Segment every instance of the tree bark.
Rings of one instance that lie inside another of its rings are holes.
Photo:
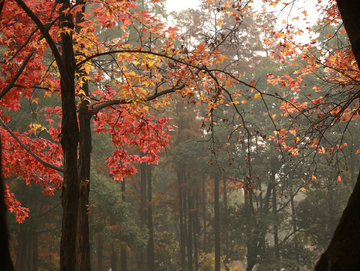
[[[273,231],[274,237],[274,244],[275,258],[278,265],[280,263],[280,259],[279,242],[278,231],[277,212],[277,205],[276,190],[276,186],[274,186],[273,191],[273,197],[272,195],[273,203],[273,212],[274,224],[273,222],[274,228],[274,233]],[[278,271],[281,269],[277,267],[276,270]],[[275,181],[275,177],[274,175],[274,179]]]
[[[15,271],[14,266],[10,256],[9,243],[9,236],[7,227],[6,216],[7,209],[5,204],[4,197],[4,185],[2,179],[2,175],[1,146],[1,140],[0,143],[0,265],[3,269],[5,271]],[[0,4],[0,9],[4,3],[4,1]],[[1,8],[0,10],[0,17],[1,15]]]
[[[141,193],[141,204],[140,208],[141,225],[147,227],[147,202],[146,191],[147,193],[146,184],[146,166],[143,162],[140,166],[141,166],[141,183],[140,187]],[[142,253],[141,260],[140,258],[141,271],[146,271],[147,267],[147,254],[145,249]]]
[[[103,271],[103,248],[102,239],[100,235],[98,235],[98,271]]]
[[[88,107],[89,103],[87,100],[83,100],[79,107],[79,116],[80,132],[79,151],[78,170],[80,185],[79,208],[78,233],[78,242],[79,240],[77,258],[78,270],[83,271],[91,271],[89,236],[89,220],[88,207],[89,203],[90,181],[90,174],[91,152],[92,148],[91,143],[91,128],[90,123],[92,115]],[[85,92],[88,96],[87,84],[85,84]]]
[[[183,204],[183,180],[182,168],[180,167],[177,171],[178,184],[178,188],[179,208],[179,214],[180,234],[180,242],[181,270],[185,271],[186,267],[185,242],[184,223]]]
[[[219,202],[219,173],[215,173],[214,198],[215,197],[214,203],[215,223],[214,221],[215,227],[214,226],[215,236],[215,271],[220,271],[221,260],[220,253],[220,212],[219,207],[220,209]]]
[[[229,271],[229,269],[228,265],[230,261],[229,259],[230,255],[229,254],[230,250],[229,239],[229,234],[227,225],[224,222],[224,230],[225,248],[225,260],[224,258],[225,271]],[[227,186],[226,179],[224,176],[223,182],[224,198],[223,200],[224,204],[225,211],[226,213],[228,209],[227,198]]]
[[[113,244],[111,246],[111,270],[113,271],[117,271],[117,254]]]
[[[121,249],[120,267],[121,269],[119,270],[123,271],[127,271],[127,257],[126,248],[122,246]],[[126,198],[125,193],[126,189],[125,178],[122,182],[121,188],[122,194],[122,198],[123,202],[126,202]]]
[[[33,239],[32,244],[33,242],[32,255],[32,271],[38,271],[38,234],[35,232],[33,232]]]
[[[152,202],[151,204],[152,198],[152,180],[151,169],[151,165],[147,165],[147,169],[148,189],[148,220],[149,238],[147,250],[148,250],[148,271],[153,271],[155,270],[154,261],[154,240],[153,227],[152,206]]]
[[[207,224],[206,213],[206,197],[205,182],[205,178],[203,177],[202,191],[203,199],[202,205],[203,213],[203,224],[204,230],[203,228],[204,236],[203,234],[204,238],[203,250],[206,255],[207,251],[207,227],[206,222]]]
[[[360,270],[360,259],[359,255],[360,247],[360,237],[359,233],[360,229],[360,215],[359,211],[360,205],[360,173],[359,173],[356,184],[345,209],[341,217],[328,248],[321,256],[315,267],[315,271],[346,271],[351,271]],[[353,52],[359,67],[360,59],[360,32],[359,25],[360,1],[343,0],[337,0],[337,4],[346,30],[349,37]]]
[[[60,139],[63,151],[64,167],[64,176],[62,190],[62,201],[63,211],[62,230],[60,250],[60,271],[72,271],[76,270],[77,261],[78,231],[77,232],[78,225],[80,186],[78,179],[77,154],[77,148],[79,139],[78,120],[77,122],[75,99],[75,87],[74,83],[75,75],[75,59],[73,49],[73,41],[72,34],[61,33],[62,59],[62,64],[66,66],[65,74],[61,74],[61,85],[62,111],[63,116]],[[60,10],[60,26],[73,29],[73,19],[70,13],[66,16],[63,15],[63,11],[70,7],[70,0],[59,0],[59,4],[63,4]]]

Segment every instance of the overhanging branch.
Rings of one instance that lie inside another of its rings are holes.
[[[28,147],[22,142],[10,128],[6,125],[4,121],[0,118],[0,123],[10,134],[25,150],[39,162],[43,165],[50,168],[63,173],[64,171],[64,169],[56,166],[43,160],[37,155]]]
[[[110,100],[102,103],[98,104],[94,106],[93,107],[91,111],[93,113],[95,113],[108,106],[110,106],[120,104],[130,104],[134,101],[130,100]],[[157,92],[154,94],[145,98],[143,101],[145,102],[153,100],[159,97],[170,93],[174,93],[176,90],[180,90],[184,88],[185,86],[185,84],[180,85],[180,86],[169,89],[167,89],[163,91]]]

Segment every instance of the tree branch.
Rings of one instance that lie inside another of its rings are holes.
[[[110,106],[118,104],[128,104],[132,103],[132,100],[109,100],[94,106],[91,111],[93,113],[95,113],[108,106]],[[181,86],[168,89],[165,90],[160,92],[156,92],[156,93],[150,96],[146,97],[144,101],[150,101],[155,99],[166,94],[176,92],[174,91],[179,90],[185,87],[185,84],[182,84]]]
[[[19,77],[23,71],[33,55],[35,54],[33,53],[32,53],[28,55],[28,56],[23,62],[19,70],[18,71],[7,86],[6,86],[0,94],[0,99],[2,99],[6,94],[7,93],[14,87],[16,81]]]
[[[66,72],[66,70],[60,54],[56,46],[54,41],[51,37],[44,25],[39,19],[25,3],[21,0],[15,0],[17,4],[21,7],[37,26],[42,34],[46,40],[53,54],[60,72],[62,78],[67,81],[69,82],[70,80]]]
[[[64,171],[64,169],[56,166],[43,160],[37,155],[28,147],[22,142],[10,128],[6,125],[4,121],[0,118],[0,123],[10,134],[30,155],[43,165],[50,168],[63,173]]]

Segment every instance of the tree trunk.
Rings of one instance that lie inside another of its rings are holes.
[[[151,165],[148,165],[147,168],[148,189],[148,223],[149,235],[148,248],[147,246],[148,252],[148,271],[154,271],[154,243],[153,227],[152,208],[152,202],[151,204],[152,198],[152,182],[151,169]]]
[[[202,195],[203,200],[202,204],[203,212],[203,228],[204,235],[203,233],[204,239],[203,250],[206,255],[207,251],[207,227],[206,222],[207,224],[206,213],[206,199],[205,182],[205,178],[203,178],[202,191]]]
[[[186,267],[185,243],[184,224],[183,204],[183,178],[182,169],[181,167],[177,170],[178,186],[178,190],[179,196],[178,194],[179,200],[179,214],[180,234],[180,245],[181,263],[181,271],[185,271]]]
[[[341,218],[328,248],[320,258],[315,267],[315,271],[335,271],[351,271],[360,270],[360,259],[359,255],[360,247],[360,237],[359,233],[360,229],[360,215],[359,211],[360,205],[360,175],[359,173],[356,184]],[[358,1],[342,0],[337,0],[337,4],[354,53],[356,59],[359,67],[360,59],[360,33],[359,24],[360,2]]]
[[[298,238],[295,232],[297,231],[296,218],[295,208],[294,203],[294,199],[292,196],[290,201],[291,205],[292,214],[293,228],[294,235],[295,251],[295,255],[297,263],[296,271],[300,271],[300,266],[299,251],[298,242]]]
[[[117,254],[115,248],[114,250],[114,246],[112,243],[111,248],[111,270],[113,271],[117,271]]]
[[[62,74],[61,81],[62,115],[63,113],[60,140],[63,149],[64,169],[64,176],[62,190],[62,202],[63,210],[62,229],[60,251],[60,271],[76,271],[78,238],[77,233],[78,224],[80,187],[78,179],[77,154],[77,149],[79,137],[78,123],[76,114],[75,95],[75,87],[74,83],[75,75],[75,59],[73,49],[73,41],[72,34],[61,33],[62,61],[66,67],[66,74]],[[62,4],[60,11],[60,27],[66,27],[73,30],[73,19],[70,13],[66,16],[63,15],[63,11],[70,7],[70,0],[59,0],[59,4]]]
[[[22,266],[21,266],[24,261],[25,249],[23,248],[26,248],[26,234],[23,223],[19,228],[20,228],[18,236],[18,244],[17,253],[16,257],[15,270],[18,271],[22,270]]]
[[[32,243],[33,243],[32,254],[32,271],[38,271],[38,235],[35,231],[33,234],[33,238]]]
[[[103,271],[103,248],[102,239],[100,235],[98,235],[98,271]]]
[[[214,201],[215,225],[214,229],[215,233],[215,271],[220,271],[221,258],[220,255],[220,212],[219,207],[220,209],[219,202],[219,173],[215,173],[214,198],[215,196]]]
[[[273,203],[273,214],[274,224],[273,222],[274,228],[274,233],[273,231],[274,237],[274,247],[276,263],[277,265],[280,264],[280,258],[279,245],[278,230],[277,213],[277,209],[276,186],[274,186],[273,191],[273,197],[272,195]],[[278,271],[281,269],[277,267],[276,270]]]
[[[89,100],[82,96],[78,115],[80,128],[79,135],[79,149],[78,172],[78,176],[80,184],[79,210],[78,235],[77,267],[79,271],[91,271],[90,247],[89,240],[89,221],[88,206],[89,204],[90,180],[91,152],[92,150],[91,139],[91,122],[92,114],[89,108]],[[83,21],[82,13],[78,12],[76,16],[76,32],[79,33],[81,28],[77,25]],[[82,85],[81,89],[87,97],[89,96],[88,83],[86,82]],[[85,4],[81,10],[85,13]],[[77,72],[81,74],[85,72],[81,70]],[[75,1],[79,4],[82,0]]]
[[[192,202],[192,192],[190,187],[189,186],[187,190],[188,202],[188,241],[187,246],[188,264],[188,271],[193,271],[193,264],[192,259],[193,261],[192,252],[192,242],[193,244],[192,238],[193,226],[192,228],[193,222],[193,215],[191,211],[189,210],[193,209]],[[187,178],[186,175],[185,178]]]
[[[225,222],[224,225],[224,230],[225,248],[225,260],[224,258],[225,271],[229,271],[229,266],[228,268],[229,260],[229,250],[230,252],[229,243],[229,237],[228,228]],[[224,197],[223,202],[224,200],[224,207],[226,213],[228,211],[227,196],[227,188],[226,179],[224,176],[223,183]]]
[[[9,236],[7,227],[6,216],[7,209],[4,200],[4,185],[2,179],[2,169],[1,164],[2,166],[1,156],[2,158],[1,151],[1,140],[0,142],[0,245],[0,265],[4,271],[15,271],[14,266],[10,256],[9,243]],[[4,1],[0,4],[1,5],[0,7],[2,8]],[[0,10],[0,17],[1,15],[1,8]]]
[[[122,246],[121,249],[121,254],[120,265],[121,271],[127,271],[127,259],[126,248]],[[121,187],[122,193],[122,198],[123,202],[126,202],[126,198],[125,193],[126,190],[125,179],[123,179]]]
[[[141,225],[143,226],[147,226],[147,206],[146,191],[147,193],[146,186],[146,167],[145,163],[143,163],[139,166],[141,166],[141,183],[140,187],[141,197],[140,215],[141,219]],[[145,249],[142,253],[141,260],[140,258],[141,271],[146,271],[147,267],[147,254]]]
[[[341,217],[329,246],[320,258],[315,267],[315,271],[353,271],[360,270],[360,259],[359,255],[360,247],[360,236],[358,233],[360,229],[360,215],[359,211],[360,205],[360,175],[359,173],[356,184],[345,209]]]
[[[32,233],[30,229],[29,229],[28,233],[27,252],[27,266],[26,270],[29,271],[31,271],[32,259]],[[29,228],[32,226],[30,224],[30,227]]]
[[[198,213],[199,205],[199,193],[198,186],[194,192],[194,196],[193,199],[195,202],[194,206],[196,210],[194,213],[193,229],[194,235],[194,262],[195,270],[198,270],[198,243],[199,227],[199,211]]]

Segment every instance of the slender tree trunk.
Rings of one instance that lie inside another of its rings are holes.
[[[33,232],[33,239],[32,244],[33,242],[32,255],[32,271],[38,271],[38,236],[37,232]]]
[[[229,245],[230,247],[229,241],[229,237],[228,228],[226,224],[227,223],[223,223],[224,227],[224,231],[225,247],[225,260],[224,258],[225,271],[229,271],[229,266],[228,268],[229,260],[229,254],[230,250]],[[228,210],[227,193],[227,186],[226,179],[224,176],[223,181],[224,199],[224,204],[225,212],[229,211]]]
[[[127,271],[127,259],[126,248],[122,246],[121,249],[121,254],[120,265],[121,271]],[[125,193],[126,190],[125,179],[123,179],[121,187],[122,193],[122,198],[123,202],[126,202],[126,198]]]
[[[140,189],[141,195],[141,211],[140,209],[141,225],[143,226],[147,226],[147,200],[146,196],[147,192],[146,185],[146,167],[145,163],[141,163],[141,185]],[[141,260],[140,258],[141,271],[146,271],[147,269],[147,253],[145,249],[142,253]]]
[[[297,263],[296,271],[300,271],[300,263],[299,254],[298,239],[296,233],[295,233],[294,237],[295,249],[295,255]],[[292,214],[293,228],[293,232],[297,232],[296,217],[294,202],[293,196],[290,201],[291,205]]]
[[[189,208],[188,215],[188,241],[187,246],[188,264],[188,271],[193,271],[193,265],[192,258],[193,260],[192,251],[192,238],[193,226],[192,228],[193,222],[193,215],[191,211],[189,210],[193,209],[192,202],[192,192],[190,187],[188,186],[187,192],[188,200],[188,210]],[[187,178],[186,174],[185,177],[186,178]]]
[[[28,234],[27,251],[27,266],[26,270],[29,271],[31,271],[32,259],[32,233],[30,229],[29,228]]]
[[[102,239],[100,235],[98,235],[98,271],[103,271],[103,246]]]
[[[64,169],[64,177],[62,189],[62,201],[63,211],[62,230],[60,250],[60,271],[76,271],[78,238],[77,233],[79,209],[78,211],[80,191],[80,184],[78,178],[77,155],[77,149],[79,137],[78,123],[76,114],[75,95],[75,87],[74,83],[75,75],[75,59],[73,49],[73,41],[72,34],[61,33],[62,61],[66,67],[66,76],[62,74],[61,81],[62,115],[63,113],[60,140],[63,149]],[[67,27],[73,30],[73,19],[70,13],[66,16],[63,15],[63,11],[70,7],[70,0],[59,0],[59,4],[62,4],[60,11],[60,27]]]
[[[214,229],[215,231],[215,271],[220,271],[221,258],[220,255],[220,212],[219,207],[220,209],[219,202],[219,173],[215,173],[215,177],[214,194],[215,198],[214,201],[215,225]]]
[[[18,236],[18,245],[16,258],[15,269],[16,271],[20,271],[22,267],[21,266],[21,265],[24,260],[23,261],[25,250],[24,252],[24,247],[26,247],[26,234],[23,223],[19,228],[20,228]]]
[[[202,191],[202,196],[203,200],[202,204],[203,214],[203,233],[204,239],[203,250],[206,255],[207,252],[207,227],[206,222],[207,224],[206,213],[206,198],[205,182],[205,178],[203,178]]]
[[[115,249],[114,250],[114,246],[112,243],[111,248],[111,267],[112,271],[117,271],[117,253]]]
[[[180,234],[180,242],[181,270],[185,271],[186,267],[185,243],[184,224],[183,204],[183,180],[182,167],[181,167],[177,170],[178,186],[178,190],[179,196],[178,194],[179,200],[179,214]]]
[[[155,271],[154,262],[154,242],[153,227],[152,206],[152,184],[151,165],[148,165],[147,168],[148,189],[148,202],[149,200],[148,207],[148,223],[149,235],[148,248],[147,246],[148,252],[148,271]]]
[[[85,97],[81,97],[81,102],[79,108],[79,124],[80,128],[79,135],[79,149],[78,172],[78,176],[80,184],[79,210],[78,231],[78,237],[77,268],[80,271],[91,271],[90,247],[89,240],[89,216],[88,211],[90,187],[90,177],[91,155],[92,148],[91,141],[91,122],[92,114],[89,108],[89,100]],[[83,21],[82,15],[79,11],[76,16],[76,32],[79,33],[81,28],[77,25]],[[88,83],[86,82],[82,85],[81,89],[87,97],[89,96]],[[85,4],[81,10],[85,13]],[[77,0],[77,4],[83,0]],[[78,71],[80,75],[84,71]]]
[[[198,244],[199,226],[199,211],[198,213],[199,205],[199,193],[198,186],[194,192],[194,198],[196,211],[194,213],[194,221],[193,225],[194,239],[194,262],[195,270],[198,270]]]
[[[274,233],[273,231],[274,237],[274,242],[275,258],[277,262],[277,264],[280,264],[280,256],[279,247],[278,230],[277,211],[277,207],[276,188],[274,185],[273,192],[273,197],[272,195],[273,202],[273,209],[274,227]],[[279,269],[281,268],[276,268],[277,271],[281,270]]]

